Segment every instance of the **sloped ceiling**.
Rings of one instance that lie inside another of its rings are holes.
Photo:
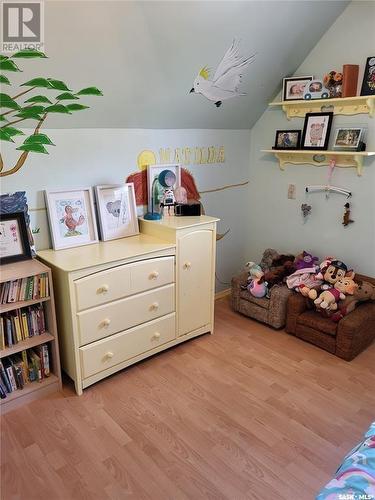
[[[103,90],[104,97],[85,99],[92,109],[75,113],[74,117],[64,116],[49,116],[47,126],[53,128],[210,128],[243,129],[251,128],[280,87],[280,81],[283,76],[292,74],[321,37],[347,5],[347,1],[194,1],[188,2],[94,1],[45,1],[45,49],[49,60],[23,62],[24,74],[16,76],[19,82],[37,76],[45,76],[64,80],[71,88],[77,89],[94,84]],[[244,76],[241,90],[248,95],[226,101],[220,109],[200,95],[189,94],[194,79],[202,66],[207,65],[214,70],[234,38],[241,38],[241,51],[245,56],[257,52],[257,57]]]

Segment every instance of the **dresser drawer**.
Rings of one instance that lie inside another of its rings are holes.
[[[123,265],[88,276],[75,281],[76,301],[78,311],[103,304],[127,296],[131,294],[131,277],[129,265]]]
[[[79,279],[75,281],[77,310],[80,311],[116,300],[131,295],[156,288],[174,282],[174,256],[163,257],[145,260],[130,264],[126,264]]]
[[[164,317],[122,332],[79,349],[82,367],[82,372],[83,378],[86,378],[157,347],[175,338],[175,313]]]
[[[168,284],[174,282],[174,256],[169,256],[167,257],[158,258],[140,261],[130,265],[131,271],[131,289],[133,294],[137,293]]]
[[[127,329],[139,324],[144,323],[175,311],[175,298],[174,285],[172,284],[157,289],[139,294],[108,304],[85,311],[81,312],[77,314],[80,342],[81,346]]]

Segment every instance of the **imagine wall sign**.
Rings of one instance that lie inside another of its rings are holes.
[[[225,163],[225,153],[224,146],[218,146],[196,147],[164,148],[160,148],[157,154],[151,150],[144,150],[140,152],[137,158],[137,163],[140,170],[146,169],[148,165],[171,163],[189,165],[195,164],[197,165],[206,164]]]

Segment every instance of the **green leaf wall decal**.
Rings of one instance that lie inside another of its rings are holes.
[[[32,105],[21,109],[20,111],[23,112],[34,114],[40,114],[44,112],[45,108],[44,106],[38,105]]]
[[[21,71],[14,61],[13,61],[9,59],[3,59],[1,60],[0,61],[0,70],[7,71],[19,72]]]
[[[43,52],[33,49],[24,49],[17,52],[10,57],[15,58],[47,58],[47,57]]]
[[[77,91],[77,95],[92,95],[101,96],[103,95],[102,91],[95,87],[90,87],[82,89],[78,92]]]
[[[17,148],[15,149],[19,150],[33,152],[39,153],[48,154],[48,152],[45,147],[41,144],[35,143],[31,143],[27,144],[23,144]]]
[[[8,78],[3,75],[0,75],[0,82],[1,84],[5,84],[10,85],[10,82]]]
[[[52,104],[52,100],[51,102],[46,96],[40,95],[36,95],[38,96],[34,96],[26,100],[25,103],[47,103]]]
[[[36,134],[34,135],[28,136],[24,142],[24,144],[42,144],[55,145],[51,140],[46,134]]]
[[[60,94],[55,98],[60,101],[61,100],[75,100],[80,99],[73,94],[69,92],[65,92],[65,93]]]
[[[9,95],[2,93],[0,93],[0,107],[5,108],[14,109],[16,110],[20,108],[20,107],[14,99],[12,99]]]
[[[76,111],[86,109],[90,108],[89,107],[81,104],[75,103],[70,103],[72,104],[67,104],[66,107],[69,111]]]
[[[70,114],[70,111],[66,108],[68,107],[61,104],[54,104],[56,105],[49,106],[45,108],[45,112],[50,113],[50,112],[55,113],[59,113]]]
[[[50,84],[51,88],[58,90],[65,91],[69,91],[72,89],[69,89],[65,83],[59,80],[49,78],[47,79]]]
[[[8,126],[1,129],[2,130],[6,133],[11,137],[18,135],[25,135],[24,132],[16,128]]]
[[[49,88],[52,88],[50,83],[47,79],[42,77],[38,77],[21,84],[21,86],[41,87]]]
[[[31,119],[40,120],[43,118],[39,114],[31,112],[28,112],[24,110],[21,111],[15,115],[17,117],[27,119]]]
[[[14,142],[12,138],[4,129],[0,129],[0,140],[1,140],[9,142]]]

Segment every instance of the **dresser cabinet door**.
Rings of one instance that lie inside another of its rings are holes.
[[[178,336],[184,335],[210,323],[213,304],[213,282],[212,277],[214,260],[213,255],[214,248],[213,243],[214,232],[211,230],[197,230],[178,237],[178,243],[177,247],[178,257]]]

